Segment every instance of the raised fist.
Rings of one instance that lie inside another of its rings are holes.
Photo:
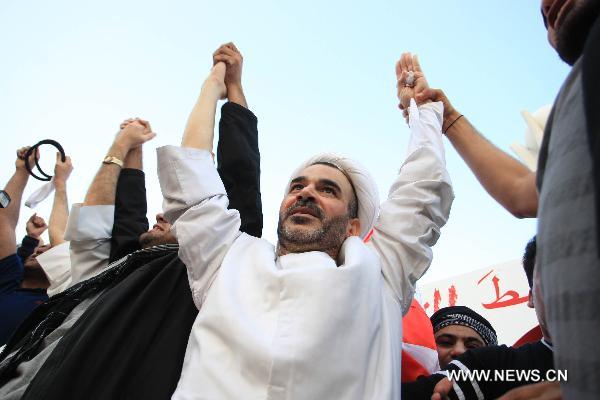
[[[38,216],[35,212],[28,220],[26,223],[26,229],[27,235],[34,238],[39,239],[40,237],[47,228],[47,224],[43,218]]]

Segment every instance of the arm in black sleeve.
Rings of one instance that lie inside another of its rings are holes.
[[[548,370],[553,368],[552,351],[543,342],[536,342],[514,348],[503,345],[495,346],[489,346],[468,350],[459,356],[440,372],[427,377],[423,376],[419,377],[417,381],[402,385],[403,397],[416,399],[427,398],[433,394],[433,387],[443,378],[443,374],[454,374],[453,383],[454,388],[449,394],[451,399],[463,398],[467,400],[494,399],[519,386],[539,382],[539,378],[544,378]]]
[[[138,169],[132,169],[126,168],[121,171],[117,184],[115,203],[115,215],[111,243],[111,247],[110,262],[116,260],[132,252],[140,249],[139,237],[142,233],[147,231],[149,227],[147,216],[147,204],[144,172]]]
[[[229,208],[238,210],[241,217],[241,231],[257,237],[261,237],[263,225],[262,203],[260,189],[260,156],[258,144],[257,118],[251,111],[233,102],[227,102],[222,106],[219,127],[219,139],[217,149],[218,171],[223,182],[229,198]]]
[[[39,240],[30,236],[26,235],[23,239],[20,246],[17,249],[17,254],[20,258],[22,262],[33,253],[35,249],[39,244]]]

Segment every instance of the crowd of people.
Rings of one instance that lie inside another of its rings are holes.
[[[35,213],[26,223],[26,235],[19,245],[15,234],[23,193],[29,178],[26,162],[35,163],[36,153],[18,149],[14,173],[3,190],[9,200],[0,211],[0,399],[129,398],[220,399],[523,399],[593,399],[599,391],[598,355],[593,334],[600,326],[600,315],[594,300],[600,288],[600,140],[599,96],[600,2],[593,0],[542,0],[541,9],[550,44],[572,69],[555,101],[544,135],[537,172],[533,172],[485,139],[439,89],[431,89],[416,56],[404,52],[396,66],[399,105],[411,131],[408,148],[386,200],[380,203],[374,179],[357,160],[327,152],[310,157],[292,173],[284,186],[275,245],[261,239],[263,227],[257,119],[248,106],[242,84],[243,56],[233,43],[224,44],[213,53],[213,66],[192,109],[179,145],[157,148],[159,178],[164,208],[149,227],[142,150],[155,135],[149,122],[138,118],[123,121],[83,200],[68,207],[67,182],[73,168],[70,158],[57,155],[54,173],[54,201],[48,223]],[[440,367],[409,382],[402,381],[402,318],[410,309],[416,284],[432,262],[433,247],[449,217],[454,194],[445,163],[444,134],[493,198],[517,217],[538,217],[538,234],[526,245],[523,267],[530,289],[528,305],[535,309],[543,338],[516,348],[499,343],[495,329],[483,316],[464,305],[440,309],[430,317]],[[535,374],[520,380],[458,379],[458,372],[535,370],[542,376],[554,369],[568,371],[568,381],[540,381]],[[223,98],[216,153],[213,144],[217,104]],[[49,244],[40,238],[47,229]]]

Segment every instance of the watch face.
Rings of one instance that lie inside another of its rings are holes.
[[[0,190],[0,207],[3,208],[7,208],[10,203],[10,197],[6,191]]]

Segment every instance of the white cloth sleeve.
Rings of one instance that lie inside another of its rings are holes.
[[[69,242],[63,242],[41,254],[36,258],[46,275],[51,285],[47,288],[47,293],[49,297],[61,292],[71,286],[71,263],[69,246]]]
[[[45,200],[55,189],[54,176],[52,179],[44,184],[30,195],[25,202],[26,206],[33,209],[41,202]]]
[[[70,242],[72,285],[95,276],[107,268],[109,262],[112,230],[114,221],[114,205],[85,206],[81,204],[74,204],[71,209],[64,238]]]
[[[440,236],[440,228],[446,223],[454,196],[449,175],[445,167],[444,151],[441,133],[443,106],[441,102],[424,104],[418,108],[412,100],[409,112],[409,123],[411,134],[407,157],[390,189],[388,198],[382,205],[369,245],[379,254],[382,264],[382,272],[386,282],[402,306],[403,313],[408,312],[413,296],[416,282],[425,272],[432,262],[432,247]]]
[[[178,240],[179,246],[179,256],[186,266],[190,286],[195,304],[200,309],[206,291],[218,270],[230,246],[239,235],[240,217],[237,210],[227,210],[228,202],[225,189],[214,165],[210,151],[170,146],[157,148],[159,178],[163,199],[163,207],[165,218],[173,224],[172,231]]]

